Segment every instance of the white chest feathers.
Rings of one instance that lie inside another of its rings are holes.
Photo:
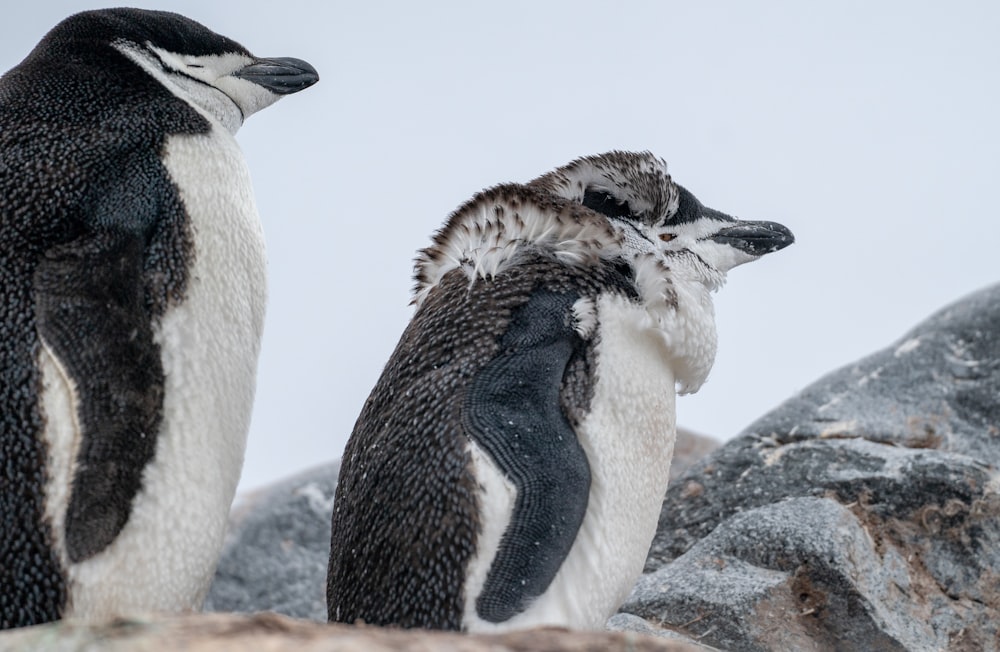
[[[134,500],[128,522],[111,545],[93,557],[71,566],[61,554],[68,571],[70,600],[67,616],[95,619],[146,611],[177,611],[198,608],[209,585],[222,541],[229,509],[239,477],[249,425],[266,297],[265,250],[248,171],[237,142],[217,124],[209,135],[172,137],[166,144],[164,164],[178,189],[188,216],[193,244],[183,301],[168,308],[153,334],[160,351],[165,379],[162,423],[157,439],[155,456],[144,471],[142,487]],[[50,480],[46,508],[57,540],[61,542],[67,499],[80,437],[74,414],[77,394],[72,382],[46,349],[39,357],[43,376],[42,406],[46,414]]]
[[[547,590],[520,614],[501,624],[488,623],[476,616],[475,603],[510,518],[516,491],[486,454],[473,445],[472,454],[480,489],[483,529],[476,554],[467,569],[464,621],[470,631],[502,630],[550,624],[581,628],[600,628],[625,599],[642,570],[655,531],[666,486],[675,437],[675,378],[673,359],[656,319],[643,307],[616,295],[603,295],[595,301],[598,329],[596,374],[590,411],[576,432],[590,464],[591,484],[584,520],[569,553]]]

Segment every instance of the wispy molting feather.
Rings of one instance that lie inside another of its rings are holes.
[[[470,282],[496,276],[515,262],[522,250],[533,249],[548,252],[567,264],[582,265],[601,259],[611,259],[621,254],[621,238],[604,217],[573,202],[524,185],[509,184],[494,187],[480,193],[452,214],[442,229],[435,235],[432,245],[419,253],[415,268],[414,303],[419,306],[426,296],[449,271],[460,268],[469,276]]]
[[[597,328],[598,323],[597,314],[597,308],[592,298],[584,297],[575,302],[572,307],[573,315],[573,328],[582,338],[587,339],[593,335]]]

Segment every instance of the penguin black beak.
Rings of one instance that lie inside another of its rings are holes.
[[[785,248],[794,242],[794,236],[788,228],[778,223],[768,222],[740,221],[736,225],[724,228],[709,237],[713,241],[731,246],[752,256],[758,257]]]
[[[235,77],[255,83],[279,95],[286,95],[295,93],[310,87],[320,79],[314,67],[302,60],[294,58],[273,58],[262,59],[233,73]]]

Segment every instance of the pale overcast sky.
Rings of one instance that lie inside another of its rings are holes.
[[[339,456],[362,405],[409,318],[412,259],[452,210],[484,186],[528,179],[581,155],[616,149],[650,150],[668,160],[672,176],[710,206],[740,217],[783,222],[796,233],[795,246],[733,271],[716,299],[720,351],[709,381],[697,395],[678,400],[678,424],[724,440],[755,419],[823,374],[888,344],[941,306],[998,280],[1000,224],[994,204],[1000,171],[1000,3],[907,1],[555,2],[210,2],[168,1],[134,5],[180,12],[243,44],[260,56],[294,56],[311,62],[321,73],[321,83],[250,118],[238,136],[250,164],[269,249],[270,301],[242,491]],[[0,69],[18,63],[52,25],[71,13],[108,4],[49,0],[6,7],[0,26]]]

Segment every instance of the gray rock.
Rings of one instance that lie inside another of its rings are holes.
[[[715,450],[719,448],[720,442],[710,437],[698,434],[683,428],[678,428],[669,473],[668,483],[673,483],[693,465]]]
[[[327,618],[326,605],[326,574],[329,552],[333,499],[340,463],[329,463],[240,498],[230,518],[230,530],[204,607],[205,611],[241,613],[271,611],[295,617],[325,622]]]
[[[829,375],[750,426],[744,433],[694,465],[668,491],[645,575],[622,610],[719,647],[732,650],[817,649],[1000,650],[1000,474],[1000,285],[966,298],[931,317],[891,347]]]
[[[981,291],[943,309],[912,330],[893,345],[858,362],[831,373],[747,428],[744,432],[759,437],[772,437],[779,443],[812,438],[863,438],[892,445],[949,451],[995,462],[1000,459],[1000,401],[996,400],[1000,389],[1000,284]]]

